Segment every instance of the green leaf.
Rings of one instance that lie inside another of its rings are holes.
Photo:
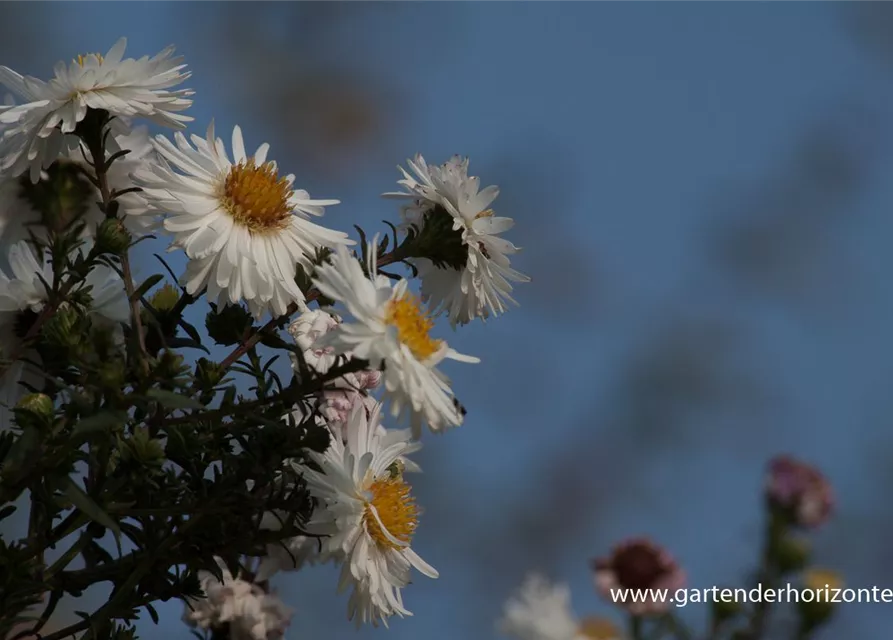
[[[169,391],[158,389],[151,389],[146,393],[150,398],[157,401],[166,408],[173,409],[203,409],[204,405],[192,398]]]
[[[72,504],[92,520],[112,531],[115,538],[119,556],[121,555],[120,537],[121,533],[120,529],[115,521],[98,505],[94,501],[70,476],[65,483],[64,493],[70,500]]]
[[[152,605],[147,603],[145,607],[153,621],[155,625],[159,625],[159,617],[157,612]]]
[[[145,280],[134,292],[130,300],[138,300],[160,281],[165,277],[161,274],[154,274]]]
[[[73,430],[73,435],[77,436],[98,431],[105,431],[122,425],[126,423],[128,419],[128,414],[123,411],[101,411],[94,415],[80,420],[75,426]]]

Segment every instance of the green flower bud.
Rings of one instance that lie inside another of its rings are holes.
[[[160,379],[167,381],[173,381],[190,371],[190,367],[184,363],[184,357],[179,353],[169,350],[165,350],[160,354],[155,370]]]
[[[801,628],[807,631],[811,631],[826,623],[834,613],[834,600],[836,596],[843,587],[843,581],[840,575],[833,571],[816,568],[812,568],[805,571],[803,575],[803,588],[811,591],[813,596],[810,600],[801,593],[801,598],[798,606]]]
[[[805,568],[809,562],[811,553],[811,544],[806,538],[788,535],[784,535],[779,537],[775,542],[773,550],[773,560],[780,571],[784,574],[797,572]]]
[[[144,427],[137,427],[132,436],[121,442],[121,458],[123,462],[133,462],[142,466],[161,467],[165,457],[164,447],[159,440],[151,438],[148,429]]]
[[[96,241],[96,247],[99,252],[117,255],[123,254],[129,247],[132,240],[132,236],[120,220],[113,218],[106,218],[97,226]]]
[[[253,325],[253,320],[247,310],[238,305],[230,305],[218,310],[217,305],[211,304],[212,311],[206,315],[206,328],[210,337],[218,344],[224,346],[230,346],[241,342],[246,333]]]
[[[82,338],[84,332],[80,315],[76,309],[69,305],[61,305],[45,325],[43,333],[48,343],[54,346],[64,348],[70,348],[78,345]]]
[[[30,413],[42,418],[50,418],[54,415],[55,409],[53,401],[50,397],[42,393],[31,393],[24,396],[16,405],[16,409]]]
[[[159,312],[164,312],[172,310],[178,302],[180,298],[180,290],[169,283],[166,283],[153,293],[149,299],[149,302],[153,309]]]
[[[196,365],[195,376],[202,389],[208,389],[217,385],[223,378],[225,374],[225,370],[217,363],[204,358],[200,358]]]
[[[95,200],[98,196],[95,189],[82,173],[80,168],[74,161],[58,160],[46,169],[47,177],[33,185],[27,175],[20,180],[20,195],[41,213],[43,225],[59,233],[64,231],[84,214],[91,200]]]
[[[713,599],[712,605],[713,619],[718,622],[723,622],[733,618],[743,611],[743,604],[732,599],[726,601],[719,597]]]

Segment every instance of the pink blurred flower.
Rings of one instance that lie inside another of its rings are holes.
[[[786,455],[780,455],[771,460],[768,466],[766,485],[766,496],[770,505],[787,513],[795,525],[810,528],[818,527],[828,520],[832,513],[834,505],[834,496],[832,487],[823,474],[816,468]]]
[[[669,609],[669,603],[653,597],[653,594],[636,594],[637,602],[632,602],[633,598],[628,592],[619,598],[618,590],[647,590],[666,589],[671,593],[686,585],[686,574],[667,551],[645,538],[634,538],[625,541],[615,547],[609,556],[593,560],[591,564],[596,588],[602,596],[635,615],[661,614]]]

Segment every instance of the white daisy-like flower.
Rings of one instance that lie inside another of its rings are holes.
[[[97,204],[101,199],[100,193],[81,172],[81,167],[87,168],[80,148],[64,153],[50,170],[64,172],[56,181],[66,183],[64,194],[65,198],[80,202],[80,207],[68,206],[63,209],[71,217],[54,220],[44,220],[43,215],[33,204],[31,195],[39,192],[51,178],[48,171],[42,171],[38,184],[33,184],[26,178],[11,177],[0,180],[0,249],[34,236],[41,243],[48,243],[48,223],[60,231],[76,220],[86,223],[81,234],[84,239],[94,238],[97,227],[106,217]],[[123,191],[135,186],[131,176],[137,169],[155,162],[155,152],[148,134],[147,128],[143,126],[113,137],[118,148],[130,150],[128,154],[114,161],[107,173],[109,187],[114,191]],[[157,217],[147,214],[147,203],[140,192],[128,192],[118,197],[118,216],[131,233],[141,235],[157,226]],[[86,159],[91,155],[85,150]]]
[[[49,166],[64,148],[72,146],[72,134],[90,109],[107,111],[110,115],[128,118],[143,117],[163,126],[182,129],[193,118],[180,113],[192,105],[191,90],[171,90],[189,77],[181,58],[171,57],[175,48],[169,47],[153,57],[123,58],[127,40],[121,37],[105,56],[94,54],[80,56],[70,63],[58,62],[54,69],[54,78],[46,82],[33,77],[23,76],[5,66],[0,66],[0,82],[27,102],[21,105],[0,107],[0,123],[8,125],[0,142],[0,170],[16,175],[28,171],[33,182],[39,179],[41,170]]]
[[[436,368],[445,358],[476,364],[479,358],[458,354],[443,340],[434,340],[429,334],[434,322],[423,312],[419,303],[408,289],[408,282],[402,279],[394,286],[388,277],[377,275],[376,256],[377,239],[370,244],[369,278],[365,275],[359,262],[342,246],[338,247],[328,263],[317,268],[315,284],[324,296],[342,303],[355,322],[345,322],[319,339],[318,346],[334,346],[338,353],[349,353],[370,363],[371,368],[381,370],[386,399],[390,400],[392,415],[398,418],[408,413],[415,438],[420,436],[422,420],[433,432],[462,424],[464,411],[452,393],[448,379]]]
[[[183,618],[188,625],[207,630],[228,626],[231,640],[275,640],[283,638],[293,615],[293,610],[285,605],[275,594],[269,593],[255,583],[234,577],[222,561],[218,561],[223,577],[222,582],[210,572],[200,571],[198,577],[206,597],[201,599],[189,599]]]
[[[525,580],[517,595],[509,599],[505,606],[503,616],[498,625],[501,632],[518,640],[621,640],[621,633],[610,621],[600,618],[578,619],[571,608],[570,597],[570,589],[565,584],[554,584],[540,574],[531,574]]]
[[[407,191],[386,193],[385,197],[412,199],[413,203],[403,208],[404,224],[420,230],[432,224],[441,230],[444,254],[437,259],[437,264],[429,258],[415,258],[411,260],[420,272],[422,298],[430,304],[434,313],[446,311],[453,326],[467,323],[478,317],[498,316],[506,311],[508,302],[518,305],[511,296],[512,282],[521,283],[530,281],[529,277],[510,267],[509,256],[521,250],[499,235],[515,226],[512,218],[495,216],[490,206],[500,192],[497,186],[489,186],[480,191],[480,178],[468,175],[468,159],[455,156],[443,165],[429,165],[420,154],[408,163],[415,176],[398,166],[405,178],[397,182]]]
[[[54,276],[52,266],[45,251],[36,253],[31,245],[23,241],[10,247],[8,257],[10,274],[0,272],[0,335],[3,339],[2,345],[16,345],[22,338],[15,333],[23,328],[18,325],[22,312],[40,313],[49,298],[44,282],[52,284]],[[115,271],[104,265],[96,265],[80,287],[91,286],[90,295],[92,299],[90,313],[95,322],[107,323],[111,326],[130,322],[130,310],[123,282]],[[33,385],[43,379],[29,365],[19,359],[10,365],[0,379],[0,398],[7,408],[12,408],[25,392],[21,382],[27,382]],[[8,426],[10,413],[0,415],[0,428]],[[26,355],[31,361],[38,356],[33,352]]]
[[[222,305],[245,300],[256,318],[268,311],[275,315],[284,315],[290,303],[296,303],[301,310],[306,309],[304,295],[295,281],[297,265],[310,269],[316,253],[320,248],[352,243],[344,233],[330,230],[310,222],[309,216],[323,216],[325,206],[339,204],[339,200],[312,200],[306,191],[293,189],[294,175],[280,177],[276,163],[267,160],[268,144],[262,144],[252,157],[246,154],[241,129],[236,125],[232,137],[233,162],[228,156],[223,140],[215,137],[212,123],[205,139],[192,135],[193,147],[181,133],[175,134],[176,145],[159,135],[155,144],[164,161],[154,168],[137,174],[150,208],[159,213],[170,213],[163,226],[175,237],[171,248],[182,248],[190,259],[182,281],[190,294],[196,294],[207,287],[208,297]]]
[[[323,540],[324,550],[343,562],[339,590],[352,586],[353,590],[348,605],[348,618],[356,621],[357,626],[366,623],[387,625],[387,618],[396,615],[402,617],[412,615],[404,606],[401,590],[409,584],[412,568],[431,578],[438,578],[438,572],[419,557],[410,545],[418,524],[419,510],[404,479],[405,457],[420,448],[421,444],[411,441],[408,431],[383,433],[378,429],[379,414],[376,410],[367,420],[364,410],[355,410],[348,425],[346,443],[334,437],[325,453],[311,452],[311,458],[321,470],[295,465],[306,481],[309,493],[320,503],[305,528],[309,534],[329,536]]]

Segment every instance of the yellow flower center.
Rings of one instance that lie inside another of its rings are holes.
[[[402,344],[406,345],[417,359],[424,361],[439,350],[441,341],[433,339],[428,335],[435,322],[422,310],[420,303],[411,294],[407,293],[401,297],[391,300],[388,304],[385,319],[386,323],[396,328],[398,339]]]
[[[582,621],[578,630],[578,635],[586,638],[590,640],[617,640],[621,637],[618,628],[608,619],[597,617],[587,617]]]
[[[101,65],[104,60],[103,56],[98,53],[93,53],[95,54],[78,55],[75,61],[81,67],[85,66],[87,59],[92,56],[96,58]]]
[[[478,213],[475,217],[475,219],[477,219],[487,217],[491,217],[495,214],[492,208],[491,209],[487,209]]]
[[[371,500],[367,503],[363,518],[367,532],[381,549],[397,549],[402,548],[385,535],[381,525],[394,538],[405,544],[409,544],[418,523],[419,510],[412,496],[410,487],[400,475],[390,474],[374,481],[368,490],[372,495]],[[378,515],[377,520],[370,507],[374,507]]]
[[[224,182],[221,199],[224,207],[237,223],[247,228],[252,233],[267,233],[281,230],[286,227],[291,214],[291,210],[288,203],[292,190],[287,180],[279,177],[275,164],[270,161],[258,167],[253,159],[232,166]]]

